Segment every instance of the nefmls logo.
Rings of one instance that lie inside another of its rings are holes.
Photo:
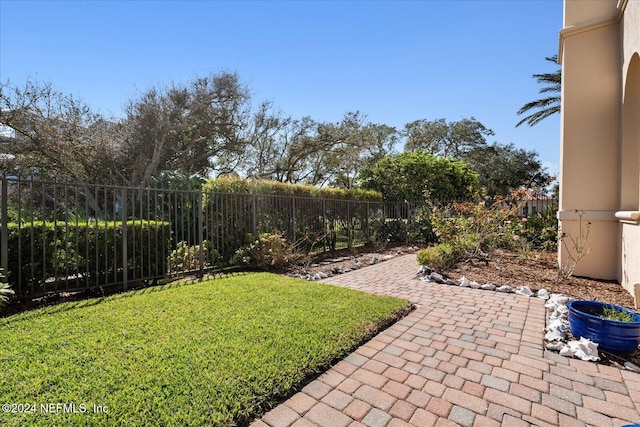
[[[83,413],[87,412],[87,407],[85,403],[80,404],[70,403],[51,403],[47,404],[40,404],[40,413]]]

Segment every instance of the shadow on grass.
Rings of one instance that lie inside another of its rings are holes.
[[[0,324],[5,325],[50,314],[65,312],[95,306],[109,300],[109,301],[168,290],[180,287],[231,277],[235,275],[245,275],[250,271],[234,269],[223,268],[209,273],[203,277],[176,277],[168,279],[164,279],[164,283],[150,284],[146,283],[124,290],[111,287],[97,288],[75,292],[71,292],[66,295],[57,294],[36,299],[22,303],[12,303],[5,307],[0,314]]]

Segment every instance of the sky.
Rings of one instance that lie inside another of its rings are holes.
[[[59,91],[84,100],[96,111],[114,118],[123,117],[126,103],[152,87],[184,82],[223,71],[235,72],[250,89],[256,103],[267,99],[286,114],[296,118],[307,116],[321,122],[337,122],[348,112],[364,112],[369,122],[403,128],[405,124],[419,119],[456,121],[472,116],[496,133],[487,140],[535,151],[550,173],[557,174],[560,148],[560,117],[554,116],[533,127],[515,125],[520,119],[516,111],[529,101],[538,99],[540,86],[531,74],[555,71],[558,67],[544,59],[558,53],[558,33],[562,26],[562,0],[328,1],[130,1],[46,1],[0,0],[0,82],[23,83],[28,79],[50,83]]]

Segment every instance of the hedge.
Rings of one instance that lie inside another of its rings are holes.
[[[307,197],[321,199],[333,199],[367,201],[382,201],[382,194],[374,190],[352,189],[320,188],[311,185],[293,184],[279,182],[267,180],[243,179],[239,178],[224,177],[209,180],[203,185],[202,190],[208,192],[243,194],[276,195],[286,196]]]
[[[35,221],[19,225],[15,223],[8,223],[8,280],[18,297],[35,296],[55,291],[87,288],[107,284],[123,282],[122,239],[123,226],[122,221],[78,222],[51,222]],[[127,235],[127,280],[133,281],[149,277],[159,277],[165,274],[168,255],[171,249],[171,227],[169,222],[138,220],[126,221]]]

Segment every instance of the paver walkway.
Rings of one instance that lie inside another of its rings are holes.
[[[340,427],[373,426],[527,426],[620,426],[640,422],[640,374],[574,359],[568,359],[544,350],[543,341],[545,312],[543,301],[523,296],[426,283],[417,280],[415,255],[407,255],[364,269],[326,279],[325,282],[373,293],[391,295],[408,299],[417,305],[417,309],[361,347],[292,397],[253,423],[251,427],[312,426]]]

